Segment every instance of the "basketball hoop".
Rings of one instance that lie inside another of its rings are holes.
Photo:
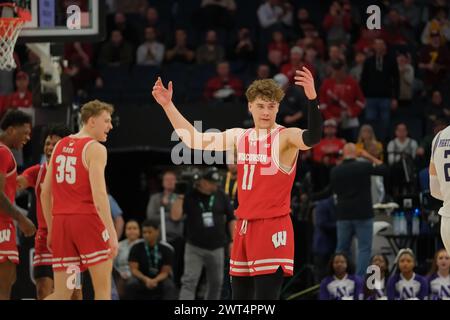
[[[31,20],[31,15],[29,11],[25,9],[21,8],[17,6],[13,3],[0,3],[0,12],[4,12],[8,7],[13,13],[13,17],[8,17],[0,16],[0,70],[11,70],[17,67],[16,66],[13,55],[14,51],[15,44],[21,31],[23,26],[26,22]]]

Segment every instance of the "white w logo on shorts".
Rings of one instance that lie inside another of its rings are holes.
[[[11,231],[10,229],[6,229],[4,230],[0,230],[0,243],[7,242],[11,241],[10,240],[11,235]]]
[[[285,231],[281,231],[272,235],[272,241],[274,245],[275,248],[277,248],[282,245],[285,246],[286,246],[287,232]]]
[[[107,242],[108,241],[110,237],[108,231],[105,229],[102,233],[102,237],[104,241],[105,242]]]

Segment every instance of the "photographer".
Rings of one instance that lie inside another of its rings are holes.
[[[233,234],[235,222],[232,208],[228,196],[217,187],[220,180],[219,173],[216,168],[211,168],[205,172],[195,184],[194,189],[184,196],[180,195],[172,207],[171,216],[173,220],[178,221],[184,218],[186,230],[185,266],[183,276],[181,280],[182,284],[180,295],[180,300],[194,300],[196,291],[203,267],[205,267],[207,284],[206,300],[219,300],[223,281],[224,247],[226,243],[226,227],[230,227],[230,234]]]

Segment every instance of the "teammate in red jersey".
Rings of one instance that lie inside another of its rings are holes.
[[[85,104],[81,110],[82,127],[79,133],[66,137],[59,141],[55,147],[47,169],[47,173],[42,186],[41,197],[42,208],[48,228],[48,246],[53,255],[54,292],[45,299],[70,299],[76,286],[72,281],[74,272],[89,270],[95,293],[95,299],[111,300],[111,285],[112,259],[117,255],[118,241],[112,218],[106,187],[104,172],[107,161],[107,153],[106,148],[98,142],[106,142],[108,133],[112,129],[111,116],[114,108],[108,104],[95,100]]]
[[[1,131],[0,136],[0,300],[8,300],[10,297],[11,290],[16,278],[16,266],[19,262],[19,256],[16,243],[16,232],[14,224],[14,220],[18,221],[18,226],[25,236],[32,236],[35,232],[35,227],[33,223],[19,212],[13,205],[15,200],[16,188],[17,166],[13,155],[10,148],[20,149],[30,140],[31,128],[31,118],[26,114],[20,111],[15,110],[7,113],[2,120],[0,127]]]
[[[22,190],[28,188],[34,188],[36,197],[36,212],[38,228],[35,238],[35,250],[33,262],[33,274],[36,284],[37,299],[42,300],[53,292],[53,280],[52,259],[52,255],[47,246],[47,226],[42,211],[40,198],[41,190],[41,184],[43,183],[47,169],[47,165],[50,160],[52,152],[57,142],[70,134],[70,130],[64,126],[54,126],[48,130],[44,145],[44,153],[46,157],[46,162],[42,164],[37,164],[25,170],[21,175],[17,177],[17,189]],[[74,299],[79,297],[71,297]]]
[[[290,194],[295,175],[296,162],[299,150],[308,150],[320,141],[323,121],[320,113],[312,73],[305,67],[301,70],[296,70],[295,84],[302,86],[309,101],[308,120],[308,129],[286,128],[279,126],[275,121],[280,102],[284,96],[284,91],[271,79],[253,81],[247,91],[248,106],[256,127],[247,130],[236,128],[219,133],[208,132],[200,133],[182,116],[172,102],[173,84],[169,81],[168,88],[164,87],[160,78],[156,82],[153,88],[153,96],[162,107],[179,136],[188,147],[197,149],[221,151],[237,151],[238,179],[238,197],[239,205],[235,213],[238,219],[233,237],[233,246],[230,262],[230,274],[232,278],[233,299],[278,299],[283,281],[283,276],[293,275],[294,241],[292,223],[290,219]]]

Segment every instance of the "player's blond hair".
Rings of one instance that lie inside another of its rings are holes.
[[[262,80],[255,80],[248,88],[246,92],[246,97],[250,103],[254,102],[258,98],[259,98],[265,101],[276,101],[278,104],[282,100],[285,94],[283,90],[274,80],[270,79],[264,79]]]
[[[97,100],[92,100],[83,105],[81,109],[81,121],[84,125],[88,122],[89,118],[94,117],[99,115],[104,111],[108,111],[111,115],[114,111],[114,107],[110,104]]]

